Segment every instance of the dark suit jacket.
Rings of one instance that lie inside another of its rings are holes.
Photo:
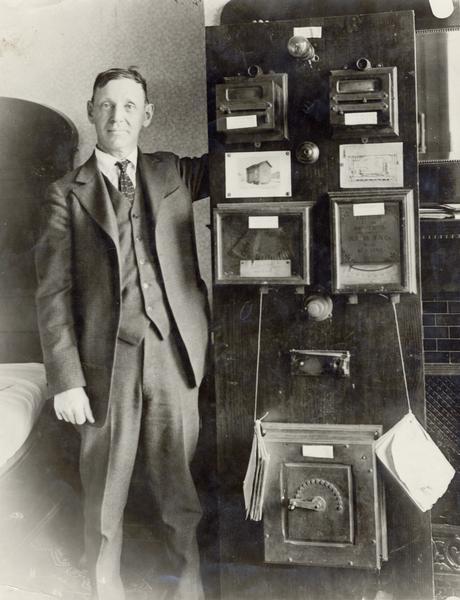
[[[86,386],[97,425],[102,425],[106,416],[112,376],[115,346],[120,319],[121,290],[117,222],[106,187],[93,155],[85,164],[51,185],[48,190],[42,216],[42,232],[36,251],[38,286],[36,297],[39,327],[50,396],[74,387]],[[143,154],[139,152],[139,167],[148,206],[153,215],[155,244],[167,297],[182,343],[185,365],[190,375],[192,385],[199,385],[203,377],[208,339],[208,307],[203,283],[199,277],[193,223],[192,200],[207,196],[207,159],[180,158],[170,153]]]

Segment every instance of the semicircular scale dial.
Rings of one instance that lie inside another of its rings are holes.
[[[313,478],[305,481],[300,485],[296,492],[295,497],[290,500],[289,509],[302,508],[321,512],[331,508],[339,512],[343,512],[344,508],[344,503],[342,495],[339,490],[334,484],[327,480],[322,478]]]

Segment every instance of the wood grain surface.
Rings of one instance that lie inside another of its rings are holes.
[[[398,66],[400,137],[404,150],[404,187],[413,189],[418,202],[414,36],[413,13],[405,12],[218,26],[207,30],[208,84],[211,160],[211,206],[225,202],[224,152],[230,150],[212,128],[215,115],[214,86],[225,77],[245,73],[249,65],[258,64],[264,72],[289,73],[289,142],[262,143],[261,150],[294,150],[302,141],[314,141],[320,148],[320,158],[313,166],[292,162],[292,201],[314,201],[312,236],[313,285],[307,291],[330,290],[330,235],[328,191],[339,191],[338,141],[332,139],[328,116],[329,70],[352,66],[360,56],[368,58],[373,65]],[[373,598],[380,589],[402,600],[433,598],[430,515],[420,513],[394,484],[386,479],[389,559],[380,573],[356,570],[264,565],[261,524],[244,521],[242,485],[252,440],[259,303],[258,286],[215,286],[214,323],[218,461],[220,485],[220,515],[222,598],[244,598],[334,600]],[[285,287],[270,290],[263,298],[258,417],[268,412],[268,421],[309,423],[380,424],[387,430],[405,414],[407,407],[392,308],[388,298],[377,295],[360,295],[358,305],[348,304],[345,296],[333,296],[333,319],[321,322],[308,321],[304,308],[304,297]],[[420,294],[403,295],[397,308],[412,408],[423,424],[425,418]],[[291,377],[287,352],[293,348],[351,351],[351,377],[344,380],[331,377]],[[320,60],[311,66],[290,57],[285,48],[295,26],[322,26],[322,39],[312,40]],[[252,144],[231,144],[231,151],[254,151]],[[383,141],[372,137],[368,143]]]

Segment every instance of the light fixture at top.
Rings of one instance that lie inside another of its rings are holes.
[[[431,9],[434,16],[438,18],[446,18],[450,16],[454,11],[454,7],[453,0],[429,0]]]

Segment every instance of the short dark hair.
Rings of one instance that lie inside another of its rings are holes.
[[[145,79],[134,66],[131,66],[126,69],[122,68],[112,68],[102,72],[97,75],[93,85],[92,101],[93,101],[97,89],[102,88],[111,80],[126,78],[126,79],[130,79],[141,85],[144,91],[145,96],[145,100],[148,104],[147,84]]]

